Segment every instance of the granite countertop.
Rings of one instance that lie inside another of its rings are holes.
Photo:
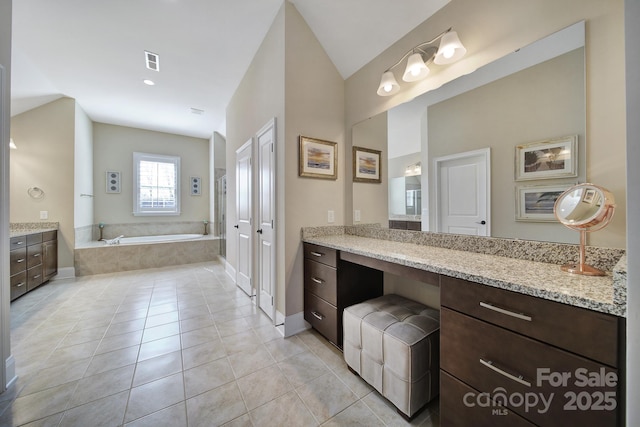
[[[10,238],[22,236],[50,231],[54,231],[59,229],[59,222],[40,222],[38,223],[10,223],[10,231],[9,229]]]
[[[450,249],[343,234],[325,236],[307,237],[302,241],[329,247],[335,249],[462,279],[562,303],[620,316],[626,316],[626,280],[622,283],[614,283],[614,277],[610,274],[600,277],[574,275],[562,271],[558,265]]]

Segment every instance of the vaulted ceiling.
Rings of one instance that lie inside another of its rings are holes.
[[[209,138],[214,131],[224,132],[226,107],[284,0],[13,0],[12,103],[12,116],[64,96],[74,98],[93,121],[205,138]],[[317,37],[343,78],[347,78],[446,4],[449,0],[286,0],[294,4]],[[159,54],[159,72],[146,69],[144,50]],[[143,84],[144,79],[155,81],[154,87]]]

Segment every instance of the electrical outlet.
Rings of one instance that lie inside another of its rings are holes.
[[[334,223],[335,221],[335,212],[333,210],[329,210],[328,213],[328,223]]]
[[[43,219],[48,219],[48,211],[40,211],[40,219],[45,220]]]
[[[361,220],[361,211],[359,210],[355,210],[354,213],[354,222],[360,222]]]

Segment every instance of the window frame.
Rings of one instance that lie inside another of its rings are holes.
[[[178,156],[133,152],[133,216],[176,216],[181,214],[180,193],[180,157]],[[176,203],[174,208],[154,207],[142,207],[140,204],[140,175],[139,177],[140,163],[143,161],[161,163],[170,163],[174,165],[175,171],[175,181],[174,185],[175,193],[175,199]]]

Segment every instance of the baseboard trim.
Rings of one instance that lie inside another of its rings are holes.
[[[234,267],[225,259],[224,260],[225,268],[225,272],[233,281],[233,283],[237,283],[235,282],[236,278],[236,271]]]
[[[59,268],[57,274],[50,280],[61,280],[74,278],[76,277],[75,272],[75,268],[73,267],[62,267],[64,268]]]
[[[284,323],[284,328],[283,333],[284,337],[289,337],[297,334],[305,330],[310,329],[311,325],[304,320],[304,311],[288,316],[284,316],[279,312],[276,314],[282,316]],[[278,318],[278,316],[275,317]]]
[[[6,359],[5,364],[5,371],[7,380],[6,389],[7,389],[17,381],[18,377],[16,376],[15,369],[15,360],[13,356],[13,354]]]

